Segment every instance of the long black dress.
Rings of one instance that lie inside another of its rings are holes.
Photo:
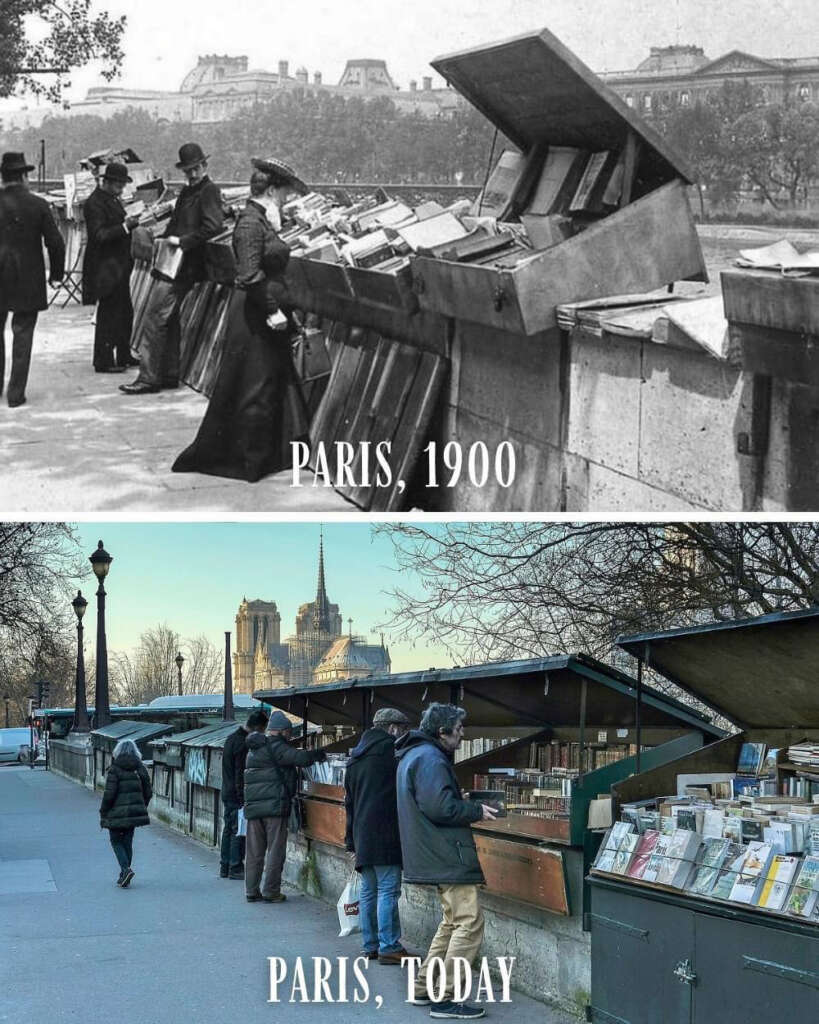
[[[179,455],[172,467],[174,472],[195,472],[255,482],[268,475],[292,466],[291,442],[307,438],[309,418],[293,364],[291,350],[292,329],[273,331],[266,323],[267,315],[286,305],[286,288],[282,280],[289,258],[289,248],[274,231],[260,205],[250,200],[239,216],[233,236],[233,246],[237,262],[236,286],[228,314],[226,345],[214,391],[195,441]]]

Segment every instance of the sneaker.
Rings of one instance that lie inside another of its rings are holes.
[[[475,1019],[485,1017],[485,1009],[481,1007],[474,1007],[464,1002],[460,1003],[456,1003],[452,1001],[445,1001],[432,1004],[429,1014],[431,1018],[462,1019]]]
[[[249,902],[254,902],[261,901],[262,897],[260,893],[254,894],[246,894],[246,900]]]
[[[414,956],[402,947],[392,952],[377,955],[379,964],[390,965],[400,965],[404,959]]]
[[[244,868],[240,868],[238,869],[231,869],[227,872],[227,876],[229,879],[240,880],[244,880],[245,876]]]
[[[410,1005],[419,1006],[429,1006],[432,1002],[428,995],[422,995],[418,996],[416,995],[407,1001]]]
[[[280,903],[286,901],[287,898],[286,895],[280,892],[270,896],[264,895],[261,897],[263,901],[270,903]]]
[[[219,878],[229,878],[229,870],[228,866],[224,865],[220,865]]]
[[[120,873],[115,883],[119,886],[123,885],[122,884],[125,873],[125,869],[121,869]]]
[[[136,873],[129,867],[124,873],[120,884],[122,888],[127,888],[134,877]]]

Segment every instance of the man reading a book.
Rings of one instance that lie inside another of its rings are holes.
[[[183,300],[195,283],[206,279],[205,243],[223,230],[223,214],[220,190],[207,176],[207,156],[196,142],[181,145],[177,166],[188,179],[177,200],[168,225],[162,237],[166,243],[162,255],[164,260],[152,270],[153,283],[149,305],[144,314],[142,343],[139,350],[140,370],[135,382],[120,386],[121,392],[131,395],[155,393],[164,388],[177,388],[179,378],[179,310]]]

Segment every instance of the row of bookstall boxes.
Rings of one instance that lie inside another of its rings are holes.
[[[503,149],[477,201],[461,200],[446,208],[433,201],[412,207],[380,189],[356,203],[340,188],[325,195],[312,193],[286,205],[283,238],[293,248],[289,274],[293,285],[304,285],[315,302],[327,295],[414,312],[419,308],[529,334],[554,326],[557,303],[659,288],[683,279],[708,280],[685,188],[692,178],[677,154],[550,33],[545,31],[438,59],[432,66],[493,123],[515,148]],[[213,279],[228,284],[235,273],[229,229],[207,245]],[[164,243],[156,251],[161,270],[168,274],[179,256]],[[234,213],[249,193],[240,188],[224,198]]]
[[[697,698],[719,708],[741,731],[655,770],[624,780],[612,787],[619,817],[605,836],[592,869],[592,875],[611,876],[640,887],[673,890],[705,900],[737,904],[771,914],[788,915],[819,925],[819,695],[814,680],[819,657],[819,609],[799,611],[623,639],[620,645]]]

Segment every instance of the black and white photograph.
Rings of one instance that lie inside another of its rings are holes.
[[[671,514],[809,511],[819,507],[816,461],[819,379],[814,357],[819,155],[819,11],[812,1],[593,0],[349,4],[281,3],[273,15],[253,1],[181,4],[8,2],[0,75],[2,164],[0,259],[7,350],[0,421],[6,465],[1,511],[11,516],[108,514],[254,516],[369,512]]]

